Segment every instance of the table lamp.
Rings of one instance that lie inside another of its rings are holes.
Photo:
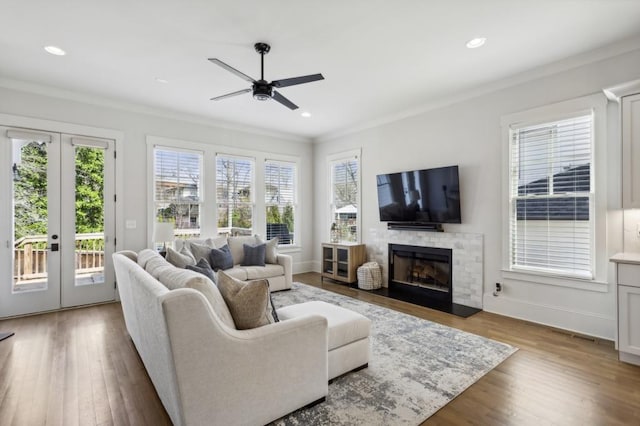
[[[172,242],[175,240],[174,227],[173,223],[169,222],[156,222],[154,227],[153,238],[153,243],[163,243],[163,249],[159,252],[162,254],[166,253],[166,242]]]

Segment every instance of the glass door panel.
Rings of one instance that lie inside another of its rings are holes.
[[[4,210],[10,214],[1,216],[0,237],[3,242],[0,256],[3,273],[2,279],[6,284],[0,284],[0,316],[11,316],[60,308],[60,262],[59,241],[60,215],[59,193],[60,189],[60,166],[59,162],[60,148],[59,136],[55,134],[0,127],[0,160],[2,167],[0,205],[10,207]]]
[[[114,280],[107,268],[110,263],[114,247],[114,241],[108,237],[114,235],[114,205],[113,140],[89,139],[67,135],[62,135],[63,188],[62,205],[63,211],[63,233],[69,240],[63,251],[62,307],[66,307],[114,300],[115,296]]]

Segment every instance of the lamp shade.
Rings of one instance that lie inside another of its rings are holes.
[[[153,242],[158,242],[162,243],[174,241],[175,237],[174,231],[174,227],[173,223],[167,222],[156,222],[154,227],[153,238]]]

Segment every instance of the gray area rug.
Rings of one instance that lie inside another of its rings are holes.
[[[388,309],[300,283],[294,283],[291,291],[276,292],[271,295],[276,308],[312,300],[319,300],[334,304],[360,313],[372,320],[371,345],[371,357],[368,368],[342,376],[329,385],[329,393],[326,401],[313,407],[297,411],[275,422],[277,425],[417,425],[421,423],[516,351],[512,346]]]

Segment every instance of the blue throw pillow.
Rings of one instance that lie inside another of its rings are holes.
[[[244,260],[241,266],[265,266],[266,244],[261,244],[253,246],[247,244],[243,244],[244,254]]]
[[[213,271],[211,267],[205,258],[201,258],[196,265],[188,265],[184,268],[198,272],[206,276],[213,282],[214,280],[214,276]]]
[[[211,249],[209,256],[210,260],[210,265],[214,271],[230,269],[234,266],[233,262],[233,258],[230,251],[229,246],[226,244],[219,249],[215,248]]]

